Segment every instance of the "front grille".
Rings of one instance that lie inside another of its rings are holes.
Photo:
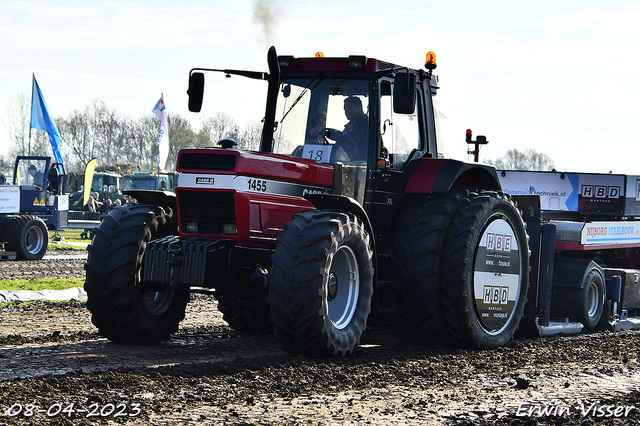
[[[184,232],[186,221],[198,221],[198,234],[212,234],[221,235],[221,224],[236,224],[236,217],[234,197],[234,192],[219,192],[186,190],[179,190],[177,198],[179,205],[181,221],[181,228]]]
[[[180,155],[179,163],[177,168],[181,170],[198,170],[221,171],[234,171],[236,166],[236,156],[210,153],[185,153]]]

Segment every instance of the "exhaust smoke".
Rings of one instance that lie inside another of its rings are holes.
[[[275,34],[276,28],[276,18],[279,14],[279,9],[276,1],[260,0],[256,0],[254,3],[253,19],[254,23],[260,26],[261,30],[260,34],[263,38],[259,40],[267,46],[271,45],[272,38]]]

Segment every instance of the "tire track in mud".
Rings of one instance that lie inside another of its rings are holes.
[[[341,359],[313,359],[286,355],[271,335],[233,333],[223,321],[213,298],[196,295],[188,306],[186,318],[170,341],[155,346],[119,345],[99,337],[83,302],[13,304],[0,310],[0,424],[212,424],[254,425],[367,424],[543,425],[640,424],[640,332],[597,333],[545,339],[517,339],[508,346],[488,351],[472,351],[438,347],[401,346],[388,329],[368,329],[352,357]],[[64,415],[7,416],[7,410],[16,405],[38,404],[43,407],[69,406],[106,408],[110,404],[126,406],[130,415],[134,406],[139,408],[137,415],[124,418],[112,415],[87,418],[87,412]],[[626,417],[599,417],[597,411],[584,413],[581,407],[633,407]]]
[[[586,417],[580,412],[580,403],[635,406],[625,419],[603,418],[618,424],[638,424],[640,374],[638,332],[601,333],[542,340],[522,340],[493,351],[469,351],[438,347],[420,348],[399,345],[388,330],[369,330],[353,357],[317,360],[285,355],[272,337],[263,335],[203,334],[199,333],[178,335],[166,343],[154,346],[120,345],[102,339],[58,344],[6,346],[0,349],[0,368],[13,365],[12,374],[22,379],[3,376],[0,380],[0,400],[3,404],[36,402],[49,406],[57,401],[82,406],[111,403],[140,404],[140,416],[126,421],[133,424],[172,424],[176,422],[211,424],[226,422],[233,424],[309,424],[356,422],[382,424],[507,424],[523,417],[515,414],[532,406],[568,407],[562,417],[530,415],[523,424],[548,424],[549,419],[566,424],[582,424]],[[53,420],[45,417],[38,419],[45,423]]]

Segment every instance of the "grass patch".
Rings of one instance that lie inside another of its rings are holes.
[[[57,234],[53,231],[49,231],[49,249],[65,249],[86,250],[86,246],[92,241],[87,238],[81,238],[82,230],[65,230],[63,231],[58,231],[57,235],[61,237],[61,240],[57,241],[55,237],[53,237]]]
[[[49,290],[61,290],[76,287],[84,287],[84,278],[63,278],[59,279],[51,278],[40,278],[42,279],[26,280],[21,279],[7,280],[0,280],[0,289],[13,291],[28,290],[32,291]]]
[[[86,232],[80,229],[69,229],[56,232],[58,235],[63,238],[63,241],[82,242],[90,242],[90,238],[82,238],[83,233],[86,237],[87,236]],[[54,240],[55,231],[50,231],[49,234],[50,240]],[[90,235],[90,231],[88,234]]]
[[[64,241],[56,242],[49,240],[48,250],[65,249],[70,249],[75,250],[86,251],[87,247],[89,243],[87,240],[73,244],[69,242]]]

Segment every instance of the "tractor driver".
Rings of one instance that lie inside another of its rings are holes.
[[[28,172],[33,178],[34,185],[44,186],[43,185],[43,181],[44,175],[42,171],[38,170],[38,169],[34,164],[30,164],[29,169],[28,167]]]
[[[344,161],[345,153],[351,161],[366,161],[366,153],[368,129],[368,119],[366,114],[364,113],[361,99],[355,96],[349,96],[344,101],[344,108],[345,116],[349,121],[344,127],[343,131],[327,128],[324,133],[327,138],[336,140],[334,151],[338,151],[331,156],[335,156],[337,161]],[[316,133],[319,129],[317,127],[310,130],[310,134]]]

